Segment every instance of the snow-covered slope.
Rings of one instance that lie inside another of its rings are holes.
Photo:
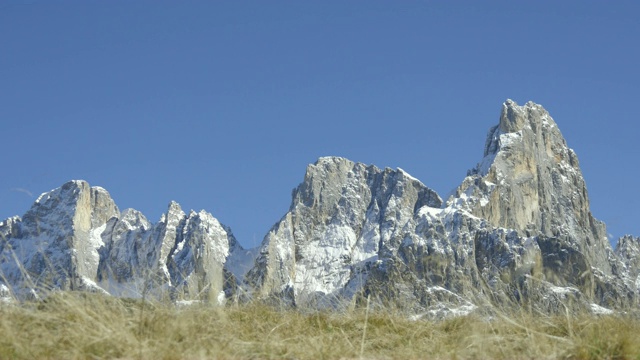
[[[13,217],[0,223],[0,263],[2,274],[0,281],[13,291],[15,297],[35,296],[44,289],[104,291],[114,295],[136,297],[146,296],[169,297],[176,299],[223,299],[236,293],[236,278],[244,276],[242,265],[254,261],[237,242],[230,230],[222,225],[210,214],[204,211],[185,214],[177,203],[171,202],[158,223],[152,224],[138,210],[128,209],[120,212],[106,190],[98,187],[91,187],[85,181],[71,181],[59,188],[42,194],[23,218]],[[228,258],[233,258],[233,273],[224,267]]]
[[[615,308],[637,307],[640,284],[640,240],[629,236],[620,240],[614,253],[607,238],[605,226],[591,215],[586,187],[575,152],[570,149],[553,119],[542,106],[530,102],[521,106],[508,99],[503,105],[499,123],[489,130],[482,159],[445,202],[432,190],[401,169],[382,169],[337,157],[324,157],[308,167],[303,181],[294,191],[290,209],[270,230],[259,248],[243,250],[230,231],[205,211],[185,213],[174,201],[155,225],[133,208],[120,212],[106,190],[75,180],[41,196],[23,218],[13,217],[0,223],[0,296],[33,297],[43,288],[101,291],[120,296],[150,296],[183,299],[241,300],[252,297],[298,306],[327,307],[349,306],[368,298],[378,305],[403,309],[416,316],[441,317],[466,313],[476,309],[525,307],[545,312],[564,311],[568,308],[603,313]]]
[[[286,298],[299,304],[310,302],[333,302],[343,298],[351,298],[365,283],[369,267],[381,257],[396,253],[398,246],[412,230],[411,222],[415,211],[425,206],[439,208],[443,202],[435,192],[401,170],[381,169],[335,157],[326,157],[308,167],[304,182],[295,190],[290,211],[274,226],[266,237],[256,262],[256,267],[249,272],[248,279],[262,293]]]
[[[46,289],[50,288],[88,290],[96,289],[95,282],[99,260],[98,250],[103,244],[102,239],[94,234],[93,229],[102,227],[108,219],[118,213],[118,209],[103,188],[92,188],[84,181],[70,181],[59,188],[43,194],[37,199],[32,207],[22,218],[12,218],[0,225],[8,230],[0,230],[8,235],[3,240],[0,268],[2,272],[3,281],[12,288],[16,296],[22,297],[30,294],[35,295],[34,289],[42,288]]]

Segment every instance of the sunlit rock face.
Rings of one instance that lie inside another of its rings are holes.
[[[493,225],[517,230],[520,234],[539,235],[560,239],[584,255],[589,264],[596,267],[606,275],[611,275],[611,253],[604,224],[594,219],[590,211],[587,191],[576,154],[569,148],[555,122],[542,106],[529,102],[523,106],[519,106],[509,99],[503,106],[499,124],[489,130],[482,162],[473,170],[456,191],[457,196],[450,200],[466,208],[474,215],[487,220]]]
[[[608,307],[623,307],[633,303],[634,292],[625,280],[627,268],[613,252],[606,237],[606,227],[591,215],[586,187],[576,155],[567,145],[555,122],[542,106],[530,102],[521,107],[509,99],[504,103],[498,124],[489,130],[483,158],[444,204],[438,195],[402,170],[380,169],[336,157],[322,158],[308,168],[303,182],[294,192],[290,209],[265,238],[254,268],[247,277],[261,296],[282,299],[299,306],[343,303],[373,296],[380,301],[430,316],[464,313],[483,306],[529,306],[545,311],[560,311],[568,301],[578,308],[590,309],[592,304]]]
[[[592,216],[585,182],[580,169],[577,155],[567,145],[556,123],[542,106],[529,102],[522,107],[509,100],[504,103],[499,124],[490,129],[486,142],[483,160],[471,171],[448,203],[465,208],[474,215],[487,220],[494,226],[514,229],[523,236],[535,236],[540,249],[545,274],[559,284],[577,287],[589,298],[609,306],[620,306],[629,302],[629,288],[623,284],[623,266],[613,252],[607,238],[605,225]]]
[[[494,226],[511,228],[523,233],[527,231],[552,236],[562,233],[571,234],[583,233],[585,229],[591,233],[595,231],[599,237],[604,237],[600,229],[592,229],[591,226],[594,221],[589,211],[589,204],[585,185],[575,153],[567,147],[566,143],[554,121],[541,106],[530,102],[523,106],[519,106],[509,99],[503,106],[499,124],[490,129],[486,142],[483,160],[469,175],[458,189],[455,198],[451,200],[464,205],[475,215],[486,219]]]

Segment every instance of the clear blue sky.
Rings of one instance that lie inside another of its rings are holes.
[[[134,207],[155,223],[172,199],[187,209],[205,209],[231,228],[244,246],[255,246],[289,207],[292,189],[302,181],[306,165],[321,156],[336,155],[382,167],[401,167],[445,197],[481,158],[487,129],[497,123],[502,102],[509,97],[521,104],[531,100],[546,106],[580,159],[595,216],[608,224],[609,232],[616,237],[626,233],[640,234],[640,154],[638,108],[640,89],[640,9],[635,2],[611,1],[100,1],[0,1],[0,219],[25,213],[38,195],[73,179],[84,179],[109,191],[121,209]]]

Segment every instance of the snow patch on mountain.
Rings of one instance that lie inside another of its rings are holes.
[[[24,217],[13,217],[0,222],[0,296],[33,297],[50,289],[104,291],[116,296],[169,298],[180,303],[241,301],[254,297],[298,307],[339,307],[372,301],[374,308],[391,304],[418,317],[441,318],[463,315],[487,306],[516,307],[526,304],[542,312],[566,311],[567,306],[599,313],[636,305],[640,294],[640,239],[628,236],[620,240],[614,252],[608,242],[605,226],[591,215],[586,185],[580,170],[577,155],[567,145],[554,120],[542,106],[531,102],[521,106],[509,99],[503,104],[499,122],[488,131],[482,158],[446,200],[402,169],[379,168],[338,157],[323,157],[308,166],[302,183],[294,190],[290,209],[269,231],[259,248],[243,249],[230,230],[205,210],[184,212],[178,203],[172,201],[157,223],[151,223],[139,212],[131,208],[120,212],[106,190],[76,179],[40,196]]]

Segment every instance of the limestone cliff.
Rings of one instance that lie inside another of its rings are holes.
[[[120,212],[106,190],[75,180],[41,196],[23,218],[13,217],[0,223],[0,296],[35,297],[42,289],[101,290],[117,296],[148,296],[184,299],[242,300],[254,297],[298,307],[350,307],[368,298],[376,306],[391,306],[415,315],[440,318],[481,309],[527,309],[544,312],[637,308],[640,285],[640,241],[632,236],[621,238],[614,253],[607,238],[605,226],[592,216],[586,186],[575,152],[570,149],[553,119],[542,106],[530,102],[520,106],[508,99],[503,105],[498,124],[489,130],[482,160],[468,174],[445,203],[438,194],[401,169],[383,169],[337,157],[324,157],[308,167],[302,183],[293,191],[290,209],[271,229],[258,249],[242,249],[229,229],[205,211],[186,213],[173,201],[157,223],[151,223],[139,212],[130,208]]]
[[[285,297],[297,303],[334,301],[344,297],[349,298],[362,287],[369,266],[382,254],[396,253],[399,243],[403,242],[411,230],[409,222],[416,211],[424,206],[440,207],[442,200],[436,193],[402,170],[382,169],[335,157],[326,157],[309,166],[304,181],[294,192],[290,211],[271,230],[265,239],[254,269],[248,274],[249,281],[262,293]]]
[[[487,220],[494,226],[514,229],[524,235],[540,235],[562,239],[585,255],[588,261],[607,275],[611,275],[611,251],[606,234],[605,224],[593,218],[590,209],[586,185],[581,172],[577,156],[568,146],[555,122],[542,106],[529,102],[521,107],[508,99],[503,106],[499,124],[490,129],[486,142],[483,161],[469,174],[450,201],[464,206],[474,215]]]
[[[622,307],[634,304],[634,291],[625,279],[628,270],[613,252],[608,242],[604,225],[592,216],[585,184],[576,155],[567,145],[555,122],[541,106],[530,102],[522,107],[509,100],[504,103],[499,123],[489,131],[482,161],[472,170],[444,205],[437,194],[401,170],[384,170],[338,158],[322,158],[308,168],[303,182],[294,192],[291,208],[265,238],[254,268],[248,278],[260,296],[284,299],[299,306],[343,303],[367,296],[430,316],[443,316],[485,306],[528,306],[544,311],[561,311],[568,301],[578,308]]]

